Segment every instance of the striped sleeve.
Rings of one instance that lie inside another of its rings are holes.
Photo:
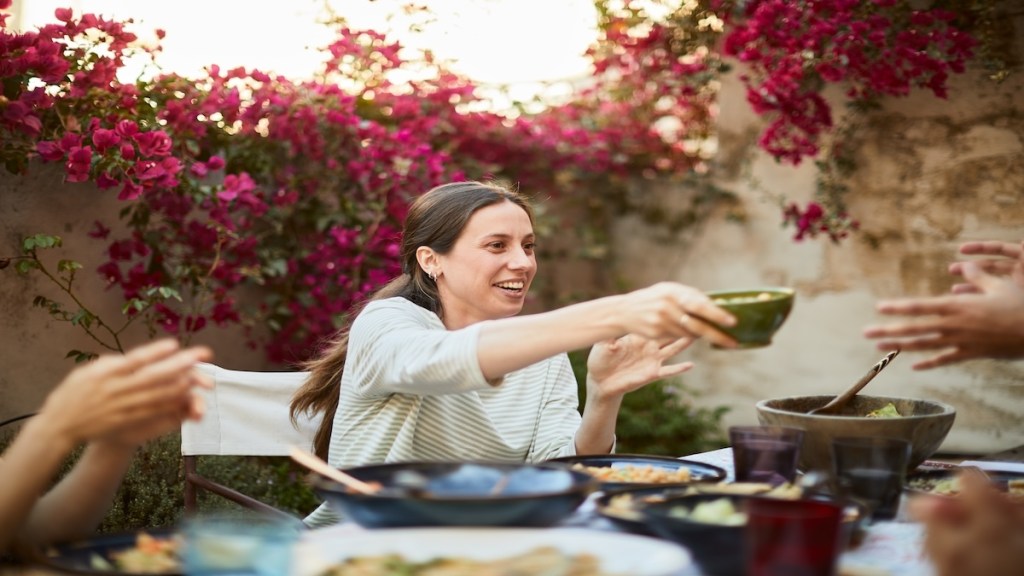
[[[363,397],[381,397],[396,393],[423,395],[450,394],[490,388],[492,384],[485,379],[478,361],[479,323],[459,330],[446,331],[436,315],[402,298],[393,298],[370,303],[354,322],[350,333],[349,356],[346,367],[352,366],[353,372],[345,384],[352,383]]]

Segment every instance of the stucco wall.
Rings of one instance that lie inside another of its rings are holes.
[[[75,292],[81,295],[86,306],[106,321],[121,320],[120,307],[123,300],[118,292],[108,292],[95,271],[103,261],[104,242],[89,238],[87,234],[96,219],[116,228],[116,215],[121,206],[111,191],[101,191],[90,184],[64,184],[62,166],[34,164],[26,176],[13,176],[0,169],[0,258],[20,255],[21,238],[40,233],[60,235],[64,243],[64,248],[40,251],[52,270],[58,258],[75,260],[84,264],[75,281]],[[38,294],[67,303],[67,296],[40,274],[17,275],[13,264],[0,273],[0,420],[36,410],[45,396],[74,365],[73,360],[64,358],[68,351],[74,349],[105,352],[78,328],[51,319],[47,312],[31,304]],[[194,342],[214,345],[217,362],[225,367],[255,370],[269,368],[261,352],[248,350],[240,329],[214,329],[201,332]],[[149,340],[150,336],[143,326],[132,325],[119,336],[125,348]]]
[[[849,208],[862,225],[862,233],[838,246],[821,239],[794,243],[791,229],[781,230],[779,209],[763,192],[782,193],[797,201],[810,200],[815,186],[815,169],[809,162],[797,167],[779,164],[754,146],[759,122],[746,103],[737,70],[723,81],[717,183],[738,196],[738,206],[721,207],[699,230],[666,243],[661,233],[632,216],[620,219],[614,227],[618,272],[638,286],[670,277],[709,290],[774,284],[792,286],[798,291],[795,308],[771,347],[747,351],[718,351],[699,343],[688,354],[699,366],[683,377],[685,384],[699,392],[698,404],[731,406],[726,424],[756,423],[755,401],[769,397],[837,392],[858,378],[883,355],[860,334],[866,325],[883,320],[873,309],[879,298],[944,293],[953,283],[945,269],[962,241],[986,239],[1024,240],[1024,74],[1019,68],[1002,85],[989,82],[977,69],[952,79],[948,100],[939,100],[927,92],[885,101],[881,110],[867,115],[854,143],[858,168],[850,184]],[[1024,362],[977,361],[923,372],[909,370],[915,358],[906,352],[869,385],[868,393],[937,398],[957,407],[957,421],[942,450],[949,452],[987,452],[1024,444]],[[649,192],[669,211],[686,209],[686,195],[655,188]],[[738,210],[747,216],[741,223],[725,217]],[[842,113],[843,107],[832,96],[833,110]]]

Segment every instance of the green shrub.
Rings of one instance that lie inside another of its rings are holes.
[[[686,400],[694,394],[680,383],[657,381],[626,395],[621,406],[616,429],[616,452],[622,453],[682,456],[724,447],[729,443],[722,432],[721,417],[728,411],[728,407],[721,406],[712,409],[694,406]],[[571,352],[570,358],[578,384],[581,408],[586,399],[586,360],[589,350]]]

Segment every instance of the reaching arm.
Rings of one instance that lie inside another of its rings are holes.
[[[0,474],[4,487],[0,494],[0,550],[5,552],[15,539],[19,545],[32,546],[91,531],[102,516],[136,448],[145,441],[173,430],[186,418],[198,418],[203,411],[193,387],[210,385],[191,371],[195,364],[210,357],[209,349],[202,348],[180,350],[176,342],[165,340],[138,348],[122,356],[105,356],[73,370],[47,398],[41,410],[25,427],[6,452],[0,464]],[[83,441],[89,443],[82,459],[52,492],[41,498],[64,458]]]
[[[734,341],[693,315],[731,326],[735,320],[731,315],[713,304],[710,298],[692,287],[666,282],[626,294],[602,298],[569,306],[549,312],[486,322],[480,332],[478,354],[481,369],[486,379],[491,380],[559,353],[585,348],[601,341],[619,338],[629,333],[656,341],[674,341],[680,338],[706,336],[713,342],[727,347],[736,345]]]

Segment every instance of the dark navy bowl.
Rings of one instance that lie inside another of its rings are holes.
[[[313,475],[313,487],[337,513],[365,527],[454,526],[550,526],[570,515],[599,485],[589,474],[570,470],[566,465],[548,464],[463,463],[411,462],[373,465],[344,469],[349,474],[366,482],[379,484],[383,489],[375,494],[356,493],[339,484],[317,475]],[[422,484],[409,488],[408,476],[422,479]]]
[[[745,524],[733,526],[708,523],[672,516],[671,510],[677,508],[692,509],[700,503],[724,499],[730,500],[738,511],[745,512],[745,500],[752,497],[747,495],[695,494],[668,498],[659,502],[648,502],[639,508],[644,522],[660,537],[677,543],[687,548],[704,573],[713,576],[742,576],[745,572]]]

